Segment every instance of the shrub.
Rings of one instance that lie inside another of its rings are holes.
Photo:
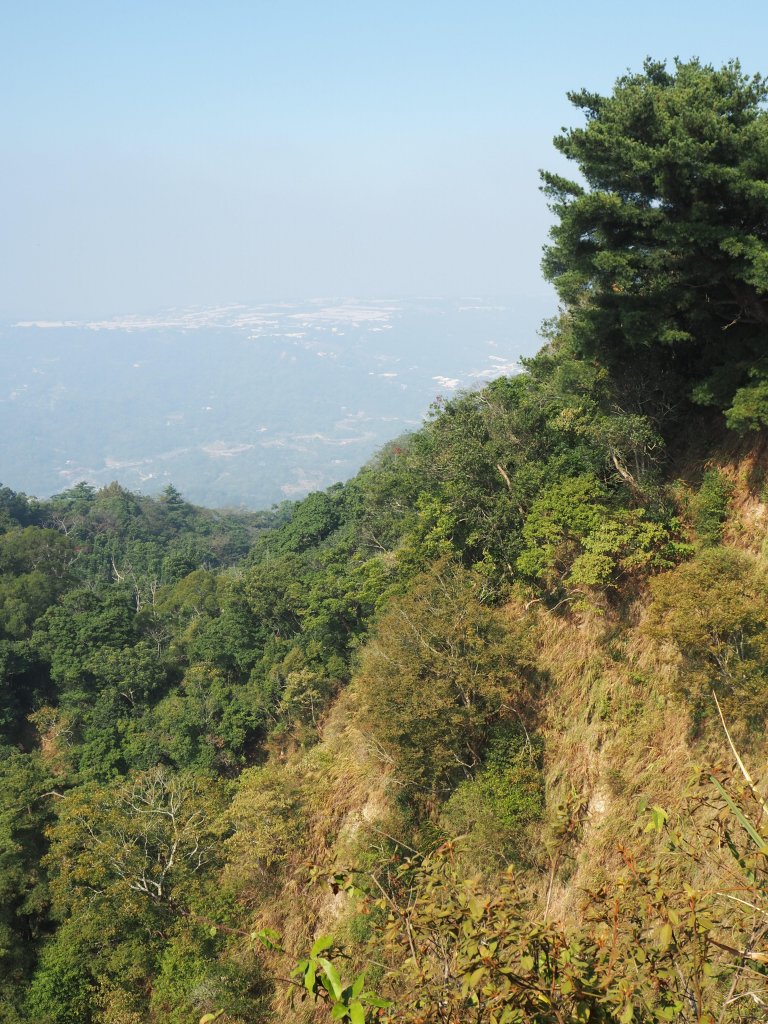
[[[496,728],[488,743],[481,767],[474,778],[460,783],[443,808],[441,822],[449,834],[469,835],[465,843],[470,859],[486,867],[494,861],[503,863],[513,860],[519,863],[529,862],[530,826],[542,816],[544,804],[544,791],[542,767],[543,743],[539,737],[530,738],[519,725]]]
[[[675,522],[667,526],[650,519],[643,508],[628,509],[620,506],[605,486],[591,473],[562,481],[546,489],[533,504],[522,531],[526,547],[516,562],[520,572],[550,588],[613,587],[621,577],[634,571],[670,567],[685,548],[674,536]]]
[[[759,723],[768,706],[765,678],[768,667],[768,586],[762,561],[749,554],[725,547],[713,547],[701,551],[694,559],[655,579],[651,585],[653,597],[648,622],[651,633],[674,647],[684,660],[680,688],[693,701],[698,714],[711,702],[710,692],[714,688],[735,721]]]
[[[701,542],[706,545],[713,545],[720,542],[729,508],[733,485],[723,473],[715,468],[705,471],[700,487],[691,504],[694,526]]]
[[[444,562],[415,582],[407,595],[393,600],[361,657],[361,670],[355,685],[362,704],[362,724],[394,771],[404,797],[428,800],[446,796],[461,777],[471,777],[480,763],[490,727],[524,699],[524,688],[519,668],[523,652],[506,628],[498,612],[483,605],[476,594],[482,583],[469,572]]]
[[[278,767],[266,766],[247,769],[240,776],[237,793],[228,814],[235,833],[226,840],[228,860],[227,875],[235,885],[255,883],[276,878],[277,870],[300,843],[304,830],[304,817],[301,806],[299,789],[291,775]]]

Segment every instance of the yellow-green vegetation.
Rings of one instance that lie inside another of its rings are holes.
[[[681,659],[680,685],[699,713],[714,712],[711,695],[714,690],[733,722],[753,724],[758,730],[765,718],[767,693],[762,689],[768,668],[768,582],[765,563],[762,559],[731,548],[715,547],[700,552],[689,562],[654,580],[650,586],[653,598],[649,615],[649,629],[654,636],[671,646]]]
[[[765,789],[749,772],[765,762],[768,701],[768,452],[764,432],[768,166],[767,86],[738,69],[648,63],[642,73],[621,78],[611,96],[573,95],[588,123],[559,137],[558,147],[578,164],[585,185],[544,176],[557,221],[544,265],[565,305],[522,374],[436,404],[422,429],[389,445],[351,481],[267,514],[213,513],[190,506],[172,487],[158,500],[83,485],[43,503],[0,488],[0,1023],[5,1024],[250,1024],[331,1020],[401,1024],[744,1024],[768,1019]]]

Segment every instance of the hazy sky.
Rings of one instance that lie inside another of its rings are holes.
[[[675,0],[548,2],[306,0],[183,0],[1,0],[0,317],[92,316],[184,305],[330,295],[504,294],[542,296],[539,261],[549,217],[538,189],[537,168],[558,165],[550,140],[559,128],[578,119],[563,94],[582,85],[605,92],[626,68],[638,69],[644,57],[699,56],[717,64],[737,55],[747,71],[767,71],[768,7],[764,0]]]

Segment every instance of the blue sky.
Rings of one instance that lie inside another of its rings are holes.
[[[2,0],[0,90],[2,96],[0,220],[0,317],[82,317],[148,311],[174,305],[264,301],[290,297],[507,294],[538,300],[548,292],[538,272],[549,216],[538,188],[538,168],[559,166],[550,141],[560,127],[579,120],[564,92],[584,86],[605,92],[626,68],[639,69],[644,57],[698,56],[715,65],[737,56],[747,71],[767,71],[768,4],[745,0],[727,6],[710,0],[651,0],[635,5],[589,0],[579,3],[405,2],[263,2]]]

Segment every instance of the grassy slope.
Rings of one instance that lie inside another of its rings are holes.
[[[511,600],[502,612],[517,631],[521,625],[535,637],[536,673],[542,682],[537,709],[538,727],[545,740],[546,812],[537,834],[531,881],[543,909],[549,882],[546,842],[559,804],[575,791],[583,805],[580,828],[555,874],[551,897],[551,914],[564,921],[577,920],[585,891],[610,882],[622,865],[622,847],[641,853],[655,841],[644,833],[646,806],[659,805],[673,812],[684,808],[686,788],[698,765],[730,758],[725,738],[714,716],[695,727],[689,703],[680,695],[679,682],[684,666],[678,653],[652,635],[647,623],[650,592],[647,582],[617,603],[598,599],[589,610],[548,609],[539,601]],[[355,865],[374,865],[392,845],[387,839],[394,834],[405,843],[412,834],[397,805],[390,771],[373,738],[361,732],[355,680],[326,713],[318,747],[273,753],[281,771],[299,779],[306,824],[302,837],[282,865],[280,881],[255,915],[254,923],[276,927],[285,937],[287,949],[304,950],[319,933],[331,932],[352,950],[361,933],[353,899],[304,882],[308,860],[327,871]],[[768,445],[763,441],[750,446],[725,444],[705,464],[719,468],[734,486],[722,543],[763,557],[768,511],[762,481],[768,467]],[[759,734],[741,732],[742,753],[754,764],[761,764],[768,752],[768,744]],[[682,505],[691,482],[700,479],[703,459],[676,468]],[[281,1020],[310,1020],[313,1012],[306,1003],[290,1011],[282,994],[275,1003]]]

